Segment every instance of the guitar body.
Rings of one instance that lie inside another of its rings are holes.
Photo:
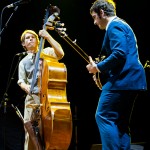
[[[46,150],[67,150],[70,144],[72,135],[72,119],[70,107],[70,103],[67,100],[66,91],[67,75],[67,71],[66,67],[63,63],[59,63],[56,59],[52,58],[51,59],[45,56],[44,57],[42,75],[41,97],[41,101],[42,107],[41,106],[42,122],[43,136],[45,147]]]

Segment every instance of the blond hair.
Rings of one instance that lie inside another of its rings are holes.
[[[35,31],[31,30],[25,30],[22,34],[20,39],[22,43],[25,41],[25,35],[26,33],[30,33],[34,35],[35,36],[39,46],[39,38],[37,34],[36,35]]]

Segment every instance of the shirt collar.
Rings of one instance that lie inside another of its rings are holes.
[[[35,53],[28,53],[27,57],[28,55],[28,58],[33,59],[35,57]]]
[[[112,21],[112,20],[116,18],[116,16],[113,16],[112,18],[111,16],[106,26],[106,30],[107,30],[109,25]]]

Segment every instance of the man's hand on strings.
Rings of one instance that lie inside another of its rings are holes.
[[[90,74],[91,73],[96,74],[98,71],[99,73],[99,71],[96,64],[93,60],[91,56],[89,56],[89,63],[86,67]]]

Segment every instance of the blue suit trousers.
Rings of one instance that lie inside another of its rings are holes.
[[[131,117],[135,101],[138,95],[138,91],[132,90],[106,90],[102,90],[99,100],[95,116],[98,127],[100,134],[102,146],[102,150],[130,150],[131,137],[130,134],[130,127],[129,129]]]

